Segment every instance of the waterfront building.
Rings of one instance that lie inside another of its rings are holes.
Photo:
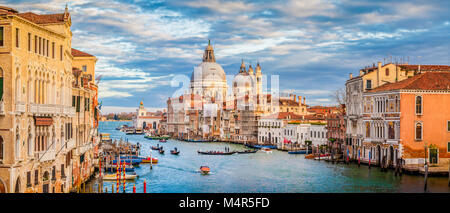
[[[393,83],[398,82],[413,76],[421,72],[450,70],[450,66],[444,65],[419,65],[397,64],[389,63],[384,65],[380,62],[378,62],[377,66],[366,67],[359,71],[359,76],[355,77],[351,73],[349,80],[346,81],[346,104],[346,114],[345,118],[346,122],[346,137],[345,144],[349,152],[351,158],[356,158],[357,150],[361,147],[364,136],[363,113],[363,93],[369,91],[387,83]]]
[[[310,130],[310,139],[312,143],[312,147],[313,146],[327,145],[327,141],[328,141],[326,134],[327,132],[326,128],[326,124],[320,123],[311,123]]]
[[[429,163],[438,165],[447,164],[450,157],[449,151],[450,139],[450,108],[448,107],[450,103],[450,72],[446,71],[448,68],[440,72],[430,71],[418,73],[412,77],[396,83],[384,84],[384,85],[364,93],[363,98],[363,118],[364,138],[362,152],[363,158],[367,161],[369,157],[369,150],[372,154],[372,162],[383,162],[391,166],[396,164],[398,158],[403,158],[407,166],[415,165],[423,167],[425,160]]]
[[[73,128],[76,124],[76,107],[72,105],[73,84],[76,79],[73,72],[73,62],[76,58],[72,54],[71,42],[72,36],[71,29],[71,16],[67,9],[62,13],[41,15],[30,12],[21,13],[11,8],[0,6],[0,94],[1,98],[0,105],[0,192],[68,192],[72,187],[74,172],[73,167],[78,161],[74,157],[78,152],[75,136],[78,132]],[[83,131],[91,131],[84,127]]]
[[[74,80],[72,86],[72,106],[75,107],[75,116],[72,123],[68,125],[67,130],[68,137],[75,141],[75,149],[71,150],[70,157],[68,158],[72,158],[72,164],[71,169],[73,173],[71,180],[73,180],[74,186],[70,185],[72,187],[76,187],[80,188],[82,183],[88,180],[88,179],[94,172],[94,167],[97,158],[99,141],[97,129],[98,119],[98,115],[96,110],[96,106],[93,102],[97,95],[97,87],[92,80],[92,74],[96,75],[93,69],[90,74],[76,67],[73,67]],[[76,58],[77,54],[73,57]]]
[[[163,118],[163,112],[159,111],[155,112],[147,112],[147,111],[144,106],[142,100],[139,107],[136,111],[136,115],[132,118],[133,125],[135,128],[149,130],[153,133],[158,134],[158,130],[162,128],[161,127],[160,125]]]
[[[333,113],[327,116],[326,121],[327,137],[329,141],[329,146],[331,147],[340,153],[341,152],[343,147],[341,146],[344,144],[346,133],[345,107],[346,106],[341,106],[337,112],[338,113]]]
[[[269,115],[262,116],[258,122],[258,144],[269,144],[274,145],[281,144],[280,142],[284,141],[283,132],[284,128],[285,128],[289,121],[294,121],[302,119],[302,116],[291,112],[279,112],[281,113],[276,113]]]

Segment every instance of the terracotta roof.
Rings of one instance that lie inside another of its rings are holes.
[[[420,70],[423,71],[450,71],[450,67],[449,65],[399,65],[399,66],[402,70],[413,71],[418,71],[420,66]]]
[[[72,48],[71,51],[72,56],[77,57],[94,57],[93,55],[86,53],[76,49]]]
[[[281,105],[294,106],[298,106],[299,104],[299,103],[293,100],[289,99],[279,99],[280,106]]]
[[[10,15],[17,14],[18,12],[18,11],[12,8],[7,7],[3,6],[0,6],[0,14],[5,14]]]
[[[21,13],[17,15],[32,22],[38,24],[46,24],[61,23],[65,22],[66,18],[64,13],[58,14],[47,14],[41,15],[30,12],[25,12],[27,13]]]
[[[419,74],[399,82],[395,83],[388,83],[374,89],[368,92],[374,92],[394,90],[405,89],[429,90],[450,90],[450,72],[425,72],[420,74]]]
[[[296,114],[292,112],[278,112],[280,113],[276,113],[269,115],[261,117],[264,119],[302,119],[303,117],[302,115]]]

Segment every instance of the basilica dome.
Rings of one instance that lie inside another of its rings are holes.
[[[193,72],[191,76],[191,82],[215,82],[219,81],[222,82],[226,82],[226,75],[222,67],[217,63],[215,59],[214,50],[212,46],[209,41],[209,43],[204,52],[203,57],[202,63],[199,66],[195,67]]]
[[[195,67],[193,72],[192,73],[191,78],[191,82],[197,82],[216,81],[226,81],[226,75],[223,69],[218,63],[214,62],[202,62],[199,66]]]

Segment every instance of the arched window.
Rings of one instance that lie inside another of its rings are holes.
[[[368,122],[366,122],[366,137],[369,138],[370,138],[370,123]]]
[[[0,136],[0,164],[3,160],[4,156],[4,146],[3,137]]]
[[[17,128],[16,131],[16,137],[15,150],[15,154],[16,160],[20,159],[20,139],[19,128]]]
[[[415,139],[418,140],[422,140],[422,136],[423,130],[422,123],[416,123],[415,130]]]
[[[0,101],[4,100],[3,99],[3,89],[4,91],[3,86],[3,71],[1,67],[0,70]]]
[[[418,115],[422,114],[422,97],[420,96],[416,96],[416,114],[420,114]]]

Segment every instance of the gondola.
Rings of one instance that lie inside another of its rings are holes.
[[[235,153],[242,154],[256,153],[258,150],[246,150],[244,151],[238,151]]]
[[[231,152],[227,152],[213,151],[208,151],[206,152],[202,151],[198,151],[199,154],[210,155],[231,155],[236,153],[235,151]]]
[[[160,154],[164,154],[165,151],[162,149],[160,149],[159,152]]]
[[[177,155],[181,152],[176,150],[175,150],[171,150],[170,153],[172,154]]]
[[[160,150],[160,147],[158,147],[152,146],[151,149],[154,150]]]

